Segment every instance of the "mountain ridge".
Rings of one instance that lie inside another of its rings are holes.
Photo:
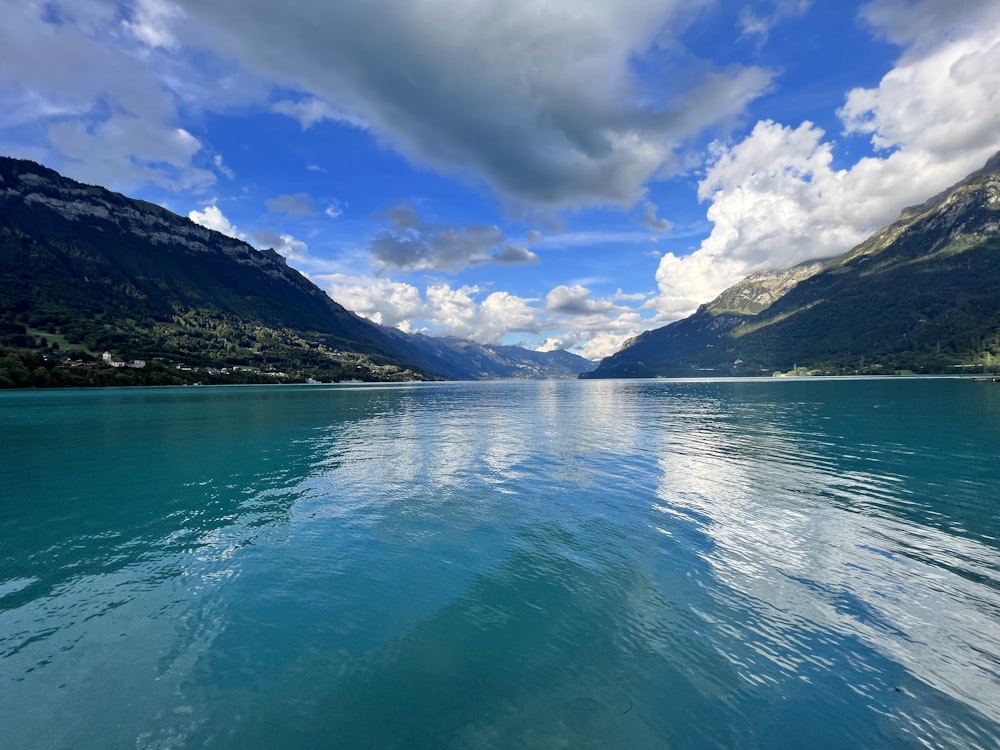
[[[846,253],[824,262],[814,273],[807,273],[755,310],[732,303],[754,287],[754,276],[741,281],[686,318],[642,334],[582,377],[683,377],[711,375],[758,375],[792,371],[802,374],[883,374],[905,372],[952,373],[989,368],[1000,351],[1000,152],[982,168],[923,203],[903,210],[898,218]]]
[[[178,366],[224,374],[203,378],[213,382],[272,382],[278,380],[345,380],[469,379],[491,377],[543,377],[532,356],[524,356],[521,368],[508,362],[491,369],[463,362],[460,353],[424,337],[382,327],[342,307],[271,248],[262,250],[199,225],[164,208],[95,186],[81,184],[35,162],[0,156],[0,344],[9,350],[0,356],[17,357],[58,376],[59,385],[191,381]],[[149,371],[108,373],[91,363],[104,351],[123,361],[150,361]],[[17,377],[0,376],[0,386],[49,384],[44,377],[28,378],[9,361]],[[581,358],[571,369],[552,365],[545,376],[573,377],[591,364]],[[87,380],[59,365],[70,351],[87,366]]]

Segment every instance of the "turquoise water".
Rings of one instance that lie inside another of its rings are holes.
[[[817,748],[1000,747],[1000,386],[945,379],[897,380],[619,381],[0,392],[0,746],[7,748]]]

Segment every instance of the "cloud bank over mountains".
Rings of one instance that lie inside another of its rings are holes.
[[[0,150],[51,164],[76,178],[127,190],[149,183],[201,206],[188,214],[202,224],[286,254],[344,304],[384,324],[495,341],[520,335],[542,347],[575,346],[586,356],[602,357],[642,330],[682,317],[749,273],[843,252],[908,205],[923,200],[981,165],[1000,145],[1000,4],[969,0],[876,0],[858,5],[857,19],[870,37],[898,47],[895,63],[874,81],[843,90],[835,125],[756,114],[754,107],[783,86],[783,71],[759,57],[786,24],[805,20],[819,8],[807,0],[746,0],[728,33],[752,52],[739,57],[691,42],[699,23],[719,10],[711,0],[506,0],[354,3],[311,0],[92,0],[35,2],[3,1],[5,22],[0,28]],[[221,198],[236,201],[236,176],[213,138],[212,118],[248,114],[296,120],[304,133],[335,124],[374,139],[381,149],[496,200],[497,220],[430,218],[404,189],[391,195],[340,259],[319,258],[316,238],[281,228],[288,221],[343,222],[354,199],[338,187],[323,196],[276,188],[243,232],[220,209]],[[554,254],[565,221],[608,207],[627,217],[647,239],[640,252],[656,254],[645,282],[614,294],[597,291],[585,272],[552,280],[547,290],[525,292],[459,277],[472,271],[535,274],[574,257],[570,249]],[[680,178],[694,182],[707,229],[693,246],[658,247],[681,234],[676,208],[660,187]]]
[[[866,5],[862,17],[873,26],[873,32],[905,46],[896,66],[883,76],[877,87],[851,89],[838,113],[844,130],[830,135],[809,121],[791,125],[761,120],[744,140],[714,144],[698,192],[714,229],[695,252],[685,257],[665,254],[656,273],[661,296],[654,303],[665,322],[678,318],[753,272],[787,267],[806,260],[828,257],[844,252],[896,217],[901,208],[921,202],[980,167],[1000,146],[1000,5],[970,1],[958,2],[883,0]],[[869,137],[875,153],[839,169],[834,166],[837,138],[853,135]]]

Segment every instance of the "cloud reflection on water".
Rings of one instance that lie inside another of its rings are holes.
[[[865,681],[848,685],[892,714],[892,696],[916,679],[994,722],[1000,721],[996,690],[1000,677],[1000,553],[973,540],[914,523],[893,511],[912,502],[898,475],[879,473],[878,461],[860,461],[838,434],[844,425],[816,420],[824,428],[811,434],[798,432],[783,406],[763,400],[757,405],[708,399],[673,416],[668,428],[656,434],[662,473],[655,506],[663,533],[692,547],[722,586],[712,590],[721,608],[735,614],[728,624],[711,628],[716,648],[730,659],[744,679],[785,689],[795,678],[808,682],[847,654],[836,655],[829,647],[831,638],[850,651],[858,640],[901,668],[880,673],[846,670],[844,675],[863,675]],[[948,711],[908,718],[916,732],[931,740],[950,734]],[[831,458],[831,444],[844,448],[842,456]],[[880,445],[867,445],[867,452],[879,451]]]

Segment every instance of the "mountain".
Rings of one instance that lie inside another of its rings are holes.
[[[448,372],[451,378],[465,380],[514,379],[573,379],[597,366],[595,362],[563,350],[540,352],[515,346],[487,345],[452,337],[432,337],[421,334],[408,334],[392,328],[391,334],[398,339],[400,351],[405,351],[414,363]]]
[[[1000,157],[998,153],[980,170],[921,205],[905,209],[897,220],[848,252],[830,260],[807,263],[780,273],[756,274],[735,285],[685,319],[637,336],[583,377],[670,377],[752,375],[793,372],[807,374],[957,373],[990,369],[1000,351]]]
[[[468,369],[468,378],[473,379],[488,379],[494,377],[544,379],[576,377],[595,368],[595,363],[563,350],[540,352],[513,346],[485,345],[470,341],[445,337],[442,342],[459,354]]]
[[[504,363],[482,368],[480,360],[466,361],[462,351],[425,336],[415,336],[374,324],[343,308],[272,250],[261,250],[200,226],[161,207],[94,186],[83,185],[33,162],[0,157],[0,348],[0,386],[18,385],[205,382],[272,382],[276,380],[392,380],[535,376],[541,371],[528,354],[519,369]],[[574,378],[583,368],[558,365],[555,354],[548,372]]]
[[[714,315],[733,314],[754,315],[766,309],[800,282],[822,271],[830,260],[820,260],[802,263],[784,271],[766,271],[755,273],[721,293],[717,298],[707,305],[707,310]]]

